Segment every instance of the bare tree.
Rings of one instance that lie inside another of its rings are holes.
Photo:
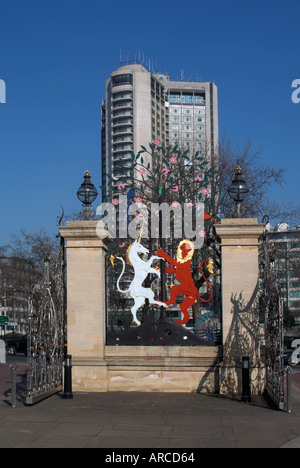
[[[49,236],[46,232],[44,228],[41,228],[39,232],[30,233],[23,229],[22,229],[17,233],[11,235],[11,242],[6,247],[6,248],[10,255],[23,260],[23,262],[35,272],[37,279],[42,278],[44,270],[44,263],[46,259],[53,260],[59,247],[57,238]]]
[[[243,175],[249,187],[249,193],[241,207],[243,216],[250,217],[257,217],[261,219],[266,215],[271,219],[276,219],[288,215],[291,204],[285,206],[268,199],[268,192],[271,187],[284,185],[284,174],[285,170],[281,168],[277,169],[263,164],[261,151],[255,150],[251,141],[247,141],[243,146],[237,146],[233,148],[230,140],[223,137],[220,142],[218,151],[219,163],[218,179],[221,192],[220,197],[221,202],[219,208],[221,217],[232,217],[233,203],[229,196],[227,191],[231,183],[237,167],[241,167]],[[299,213],[299,208],[293,206],[293,214]]]
[[[32,294],[34,286],[43,282],[45,271],[45,261],[50,263],[50,272],[54,272],[56,257],[58,249],[58,240],[49,236],[43,229],[36,233],[28,233],[23,229],[18,233],[11,235],[11,241],[8,245],[0,247],[0,295],[1,303],[0,308],[9,316],[11,321],[16,322],[26,328],[28,324],[28,298]]]

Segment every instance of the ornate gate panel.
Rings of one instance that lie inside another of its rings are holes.
[[[220,329],[216,325],[220,323],[219,315],[212,310],[203,308],[213,297],[213,290],[207,279],[203,280],[209,288],[208,295],[204,287],[204,300],[193,281],[191,260],[194,253],[193,241],[187,240],[180,241],[178,251],[182,245],[187,247],[186,259],[171,258],[160,248],[157,255],[149,256],[148,260],[143,260],[138,253],[149,253],[148,249],[143,246],[140,240],[135,240],[127,250],[127,262],[117,254],[108,253],[109,260],[106,267],[107,289],[107,345],[152,346],[217,346],[220,342]],[[175,273],[184,268],[184,273],[181,277],[181,283],[167,285],[169,290],[165,295],[171,296],[169,301],[158,299],[162,294],[159,286],[166,283],[166,279],[162,280],[160,274],[162,268],[153,264],[161,259],[162,257],[174,267],[166,267],[166,273]],[[200,270],[203,277],[203,266],[206,262],[212,269],[212,262],[207,259],[201,262]],[[183,286],[184,279],[188,281]]]
[[[264,313],[265,321],[266,366],[266,391],[280,410],[289,410],[289,393],[287,373],[284,363],[284,347],[283,324],[283,300],[280,287],[276,279],[276,275],[274,269],[274,256],[275,252],[267,242],[267,237],[265,234],[262,245],[263,288],[262,303],[262,309]]]
[[[49,255],[45,260],[45,267],[44,280],[43,284],[35,286],[32,294],[29,300],[29,332],[30,338],[28,341],[28,361],[29,367],[27,373],[27,393],[25,399],[26,405],[31,405],[49,396],[62,390],[62,373],[64,354],[65,279],[64,276],[64,246],[62,240],[55,268],[54,278],[50,281]]]

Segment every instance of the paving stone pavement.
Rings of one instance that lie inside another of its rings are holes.
[[[233,399],[216,395],[206,395],[194,393],[130,393],[122,392],[100,393],[74,393],[73,399],[63,399],[60,393],[31,406],[26,406],[19,400],[15,409],[10,406],[10,378],[7,366],[0,366],[0,448],[101,448],[108,451],[114,449],[169,449],[173,450],[211,448],[300,448],[300,393],[294,391],[292,401],[292,414],[276,410],[262,397],[253,397],[251,403],[245,404],[237,397]],[[18,381],[20,390],[24,382],[24,375],[19,371]]]

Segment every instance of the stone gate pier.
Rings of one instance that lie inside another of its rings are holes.
[[[66,226],[59,227],[60,233],[66,242],[67,274],[67,319],[68,353],[72,355],[73,390],[93,392],[123,391],[191,392],[230,393],[241,393],[241,364],[243,356],[249,356],[252,368],[253,386],[252,391],[257,393],[263,389],[263,370],[260,363],[257,284],[258,280],[258,254],[259,238],[263,231],[263,225],[257,223],[257,219],[225,219],[215,227],[221,243],[222,259],[223,338],[221,346],[107,346],[106,341],[106,298],[105,275],[105,255],[111,239],[107,231],[98,221],[68,221]]]
[[[258,224],[257,219],[246,218],[223,219],[221,224],[215,225],[216,231],[221,243],[221,249],[222,267],[221,271],[222,279],[222,331],[223,335],[222,342],[222,361],[220,365],[219,380],[219,393],[234,394],[241,393],[242,385],[242,357],[249,357],[250,362],[252,389],[252,394],[260,394],[264,389],[264,369],[260,359],[259,301],[258,279],[259,275],[259,263],[258,259],[259,239],[264,230],[264,224]]]

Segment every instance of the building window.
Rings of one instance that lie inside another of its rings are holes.
[[[132,85],[132,75],[130,74],[120,74],[122,75],[117,75],[112,77],[112,85],[114,86],[118,86],[126,84],[128,84]]]
[[[181,101],[181,97],[180,95],[172,94],[170,96],[170,102],[173,103],[180,103]]]

